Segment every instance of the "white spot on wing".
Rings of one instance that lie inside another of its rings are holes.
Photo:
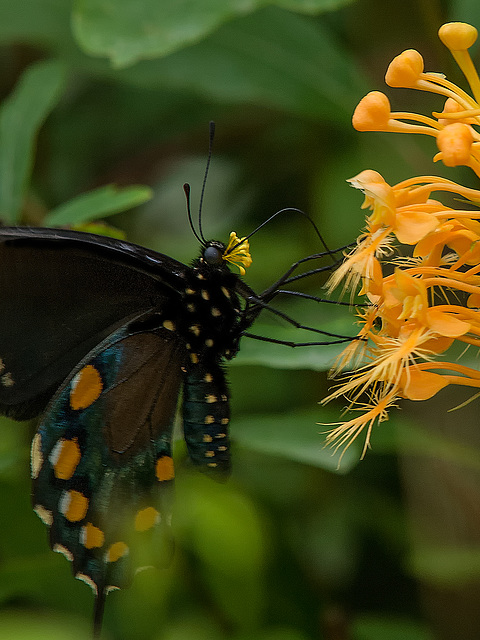
[[[42,522],[48,526],[51,526],[53,522],[53,516],[52,512],[46,509],[46,508],[39,504],[35,505],[35,506],[33,510],[42,521]]]
[[[41,449],[41,437],[40,433],[36,433],[32,441],[31,450],[31,475],[33,479],[37,478],[39,474],[43,464],[43,455]]]
[[[94,582],[91,577],[85,574],[78,572],[75,576],[75,578],[82,581],[92,588],[93,591],[96,596],[98,592],[96,584]]]
[[[60,544],[56,543],[52,548],[53,552],[61,553],[67,560],[72,561],[73,561],[73,555],[71,551],[64,546]]]
[[[70,504],[71,500],[71,496],[69,492],[70,491],[64,491],[61,496],[59,502],[59,509],[62,514],[65,515],[68,511]]]
[[[6,387],[10,387],[14,385],[14,381],[12,376],[10,372],[8,372],[1,375],[0,380],[1,384]]]

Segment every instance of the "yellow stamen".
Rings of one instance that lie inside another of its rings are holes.
[[[452,51],[468,50],[477,40],[478,33],[476,28],[466,23],[458,22],[451,22],[441,26],[438,32],[439,37],[443,44]]]
[[[249,250],[249,241],[245,238],[238,238],[235,232],[231,232],[228,244],[222,257],[226,261],[236,266],[239,270],[242,276],[246,273],[245,268],[248,268],[252,263],[252,259]]]

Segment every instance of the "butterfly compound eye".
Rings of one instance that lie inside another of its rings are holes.
[[[222,264],[222,259],[223,253],[217,248],[213,246],[208,246],[205,250],[203,254],[204,259],[207,264],[212,265],[218,265]]]

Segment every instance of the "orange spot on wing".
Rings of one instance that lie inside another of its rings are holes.
[[[92,365],[86,365],[77,373],[72,382],[70,397],[70,404],[73,410],[77,410],[84,409],[90,406],[100,395],[103,388],[103,384],[98,370]]]
[[[106,554],[105,558],[107,562],[114,562],[124,556],[128,554],[129,550],[128,546],[124,542],[118,541],[120,542],[113,543],[109,548]]]
[[[80,521],[85,517],[88,507],[88,499],[81,493],[75,490],[66,491],[61,497],[59,507],[64,516],[71,522],[76,522]]]
[[[160,481],[171,480],[174,478],[174,468],[173,459],[169,456],[163,456],[157,459],[155,471],[157,479]]]
[[[159,520],[160,513],[154,508],[152,507],[148,507],[137,512],[135,519],[135,529],[138,531],[145,531],[153,527]]]
[[[81,540],[86,549],[98,548],[104,544],[105,537],[103,531],[89,522],[83,527],[81,536]]]
[[[81,458],[81,454],[77,439],[77,438],[69,440],[61,438],[57,443],[53,449],[50,458],[54,471],[56,477],[60,479],[67,480],[72,477]]]

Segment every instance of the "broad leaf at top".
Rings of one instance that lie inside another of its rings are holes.
[[[337,8],[349,0],[198,0],[194,3],[190,0],[137,0],[133,2],[129,0],[76,0],[73,13],[73,30],[79,44],[85,52],[91,55],[109,58],[113,66],[118,68],[128,66],[142,59],[148,59],[165,56],[204,39],[221,25],[236,17],[248,14],[263,6],[277,5],[290,10],[307,13],[316,13]]]

